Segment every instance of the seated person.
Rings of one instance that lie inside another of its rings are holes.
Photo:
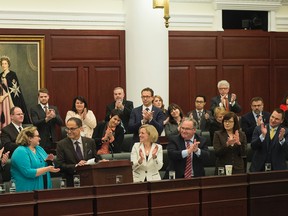
[[[225,167],[225,165],[233,165],[232,173],[235,174],[241,173],[245,173],[245,169],[243,157],[247,156],[246,155],[246,149],[247,143],[245,134],[240,129],[238,118],[236,114],[232,112],[227,112],[224,116],[222,122],[222,129],[214,133],[213,146],[215,150],[216,161],[215,172],[217,175],[219,167]]]
[[[280,109],[284,110],[282,111],[287,111],[288,109],[288,94],[286,94],[282,100],[282,101],[280,105]]]
[[[85,98],[81,96],[77,96],[77,97],[73,99],[72,108],[72,110],[68,111],[66,115],[65,122],[66,122],[72,117],[76,117],[80,119],[81,119],[82,123],[83,131],[81,131],[81,136],[86,136],[84,137],[92,138],[93,133],[94,129],[97,125],[96,117],[95,116],[92,110],[88,110],[88,106]]]
[[[221,129],[222,129],[222,121],[224,116],[226,112],[226,110],[222,107],[216,107],[214,111],[214,118],[211,123],[210,128],[210,137],[212,144],[213,142],[213,140],[215,131],[217,131]]]
[[[168,121],[168,113],[166,109],[165,110],[165,105],[164,105],[162,97],[158,95],[155,95],[153,101],[153,106],[157,107],[157,108],[161,109],[164,114],[166,118],[164,122],[163,123],[165,126]]]
[[[158,133],[154,126],[146,124],[141,126],[139,130],[139,134],[140,142],[134,143],[131,154],[131,158],[133,173],[133,182],[139,182],[150,181],[161,180],[159,171],[163,165],[163,157],[162,146],[155,143],[158,139]]]
[[[176,104],[173,103],[169,105],[168,110],[168,114],[169,120],[165,126],[165,134],[168,138],[169,137],[173,135],[178,135],[179,133],[179,126],[181,122],[181,121],[184,116],[182,109]]]
[[[11,158],[11,179],[15,180],[16,188],[16,192],[20,192],[37,190],[48,189],[52,187],[50,172],[58,172],[61,170],[51,165],[54,158],[53,154],[48,155],[43,148],[39,145],[40,137],[36,127],[35,126],[31,126],[23,129],[19,134],[15,143],[19,145],[14,152]]]
[[[120,153],[121,151],[121,145],[123,141],[124,137],[124,130],[120,123],[121,123],[121,119],[122,111],[117,109],[115,109],[110,112],[110,120],[107,122],[103,122],[97,125],[96,129],[94,130],[93,137],[92,137],[95,141],[97,150],[97,154],[110,154],[110,150],[114,151],[111,153]]]

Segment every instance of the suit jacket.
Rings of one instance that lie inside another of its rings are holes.
[[[150,181],[161,180],[161,175],[160,177],[159,170],[162,168],[163,164],[163,155],[162,146],[158,144],[154,143],[152,144],[150,152],[147,160],[143,160],[142,164],[139,164],[138,161],[140,157],[139,152],[140,148],[145,155],[145,152],[144,145],[140,143],[135,143],[133,146],[131,153],[131,162],[133,163],[132,167],[133,171],[133,181],[136,182],[144,182],[145,177],[147,181]],[[153,150],[156,146],[157,145],[158,147],[157,158],[155,159],[152,158],[152,154]]]
[[[198,124],[197,130],[198,129],[200,129],[202,131],[209,131],[211,122],[212,120],[212,115],[211,111],[207,110],[203,110],[202,115],[200,120],[198,117],[198,115],[197,110],[193,110],[186,115],[189,116],[192,114],[193,119],[195,119],[195,120]],[[209,114],[209,118],[207,119],[205,118],[205,114],[207,113]]]
[[[169,171],[175,171],[176,178],[184,178],[186,163],[186,158],[182,158],[182,151],[186,149],[185,142],[181,135],[177,135],[170,138],[167,147],[168,156],[169,160],[169,164],[166,171],[165,176],[164,178],[168,178],[168,175]],[[207,142],[206,138],[199,136],[195,133],[194,138],[195,139],[201,143],[197,146],[201,151],[200,157],[193,153],[193,161],[192,163],[193,167],[193,173],[194,177],[205,176],[204,166],[203,165],[203,161],[205,161],[209,159],[209,154]]]
[[[233,147],[231,146],[227,146],[226,144],[228,137],[228,135],[226,131],[219,130],[221,131],[216,131],[214,135],[213,146],[215,150],[216,162],[215,170],[215,174],[217,175],[218,169],[218,167],[223,167],[226,165],[233,165],[233,169],[232,173],[234,174],[239,173],[244,173],[245,169],[243,157],[247,156],[246,155],[246,153],[247,143],[245,133],[241,131],[239,131],[239,136],[241,144],[242,145],[239,145],[235,143]]]
[[[234,106],[233,104],[233,107],[231,103],[230,104],[231,98],[231,94],[228,94],[229,108],[229,110],[235,113],[240,113],[241,111],[241,107],[238,103],[236,99]],[[219,95],[217,96],[216,96],[212,98],[210,103],[211,105],[210,109],[213,114],[214,114],[214,109],[217,107],[219,107],[219,103],[221,102],[221,96]]]
[[[142,109],[143,105],[133,109],[131,114],[130,117],[129,124],[129,128],[130,132],[134,133],[133,138],[134,142],[139,142],[139,128],[140,128],[142,124],[141,121],[143,118],[142,113]],[[162,110],[154,106],[152,106],[152,111],[154,111],[153,118],[148,124],[153,125],[156,129],[158,132],[159,136],[160,136],[163,130],[163,121],[165,120],[165,116]]]
[[[57,145],[57,161],[56,159],[57,166],[61,169],[61,173],[63,174],[66,179],[67,183],[67,186],[73,186],[73,176],[76,172],[75,166],[79,163],[80,160],[78,159],[74,146],[71,139],[67,137],[58,142]],[[94,140],[90,138],[84,137],[80,137],[82,138],[83,150],[83,154],[84,160],[88,160],[94,158],[95,158],[95,162],[99,160],[99,156],[96,155],[96,146]]]
[[[254,117],[253,113],[252,111],[242,116],[241,119],[240,124],[243,132],[245,132],[247,138],[247,142],[250,143],[251,143],[253,132],[256,126],[256,121]],[[269,123],[270,113],[262,111],[262,116],[264,124],[268,124]]]
[[[123,142],[124,136],[124,131],[120,124],[115,128],[114,137],[115,138],[114,140],[110,145],[113,151],[113,153],[119,153],[122,151],[121,146]],[[100,122],[95,129],[92,137],[95,141],[96,145],[96,149],[98,150],[101,148],[102,142],[101,142],[103,137],[104,137],[107,127],[108,122]]]
[[[132,101],[128,101],[124,99],[122,103],[124,106],[124,111],[123,109],[121,118],[123,125],[126,131],[126,133],[129,133],[128,125],[129,123],[130,115],[132,111],[133,107],[134,109],[133,103]],[[115,110],[115,101],[106,106],[106,112],[105,121],[109,121],[111,112],[114,108]]]
[[[285,132],[284,139],[285,137],[285,142],[281,145],[279,141],[279,137],[280,125],[278,128],[272,140],[270,138],[270,128],[269,124],[266,125],[267,129],[267,133],[262,143],[259,137],[261,134],[261,127],[257,126],[254,130],[252,138],[251,147],[254,152],[250,169],[251,172],[255,172],[264,171],[265,165],[265,163],[271,163],[271,166],[272,170],[283,170],[287,169],[285,154],[287,154],[288,150],[288,132],[287,128],[285,128]]]
[[[1,138],[1,145],[0,150],[4,145],[5,152],[10,151],[9,157],[10,159],[14,151],[18,146],[15,142],[17,137],[19,133],[18,131],[12,123],[10,123],[10,124],[3,128],[2,127]]]
[[[57,107],[49,105],[49,109],[54,109],[55,111],[56,117],[52,119],[47,122],[45,121],[46,115],[45,111],[43,109],[39,103],[37,106],[31,108],[30,113],[33,125],[37,127],[41,139],[40,142],[40,146],[41,146],[46,150],[50,148],[51,148],[52,144],[56,142],[56,134],[55,129],[56,125],[62,126],[63,122],[63,121],[59,114]]]

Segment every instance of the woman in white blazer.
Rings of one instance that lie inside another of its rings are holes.
[[[163,165],[163,154],[161,145],[155,143],[158,139],[158,133],[155,127],[151,125],[146,124],[141,126],[139,130],[139,134],[140,142],[134,143],[131,154],[131,160],[133,164],[132,166],[133,172],[133,182],[139,182],[150,181],[161,180],[159,171]]]

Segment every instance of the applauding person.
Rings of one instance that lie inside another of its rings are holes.
[[[161,180],[159,172],[163,165],[163,154],[161,145],[155,143],[158,139],[158,133],[154,126],[146,124],[141,126],[139,130],[139,134],[140,142],[135,143],[132,149],[131,156],[131,160],[133,164],[132,166],[133,170],[133,182],[140,182],[157,180]]]
[[[216,160],[216,166],[215,175],[217,172],[219,167],[223,167],[226,165],[233,165],[233,169],[232,174],[245,172],[244,166],[244,162],[243,158],[246,154],[246,144],[247,146],[246,135],[240,129],[238,118],[236,114],[232,112],[229,112],[224,115],[222,123],[222,130],[214,132],[213,146],[215,150]]]

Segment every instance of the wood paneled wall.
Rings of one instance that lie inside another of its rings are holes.
[[[182,107],[185,113],[194,109],[194,99],[197,94],[206,95],[207,101],[206,108],[210,109],[210,99],[218,93],[217,84],[219,80],[225,79],[231,83],[230,92],[236,93],[238,101],[242,107],[242,115],[250,110],[250,100],[252,97],[259,96],[263,97],[265,105],[265,110],[270,111],[279,106],[284,95],[288,90],[288,33],[265,32],[256,30],[251,31],[239,30],[223,31],[225,32],[187,32],[173,31],[169,32],[169,53],[170,57],[169,86],[170,93],[169,100],[178,104]]]

